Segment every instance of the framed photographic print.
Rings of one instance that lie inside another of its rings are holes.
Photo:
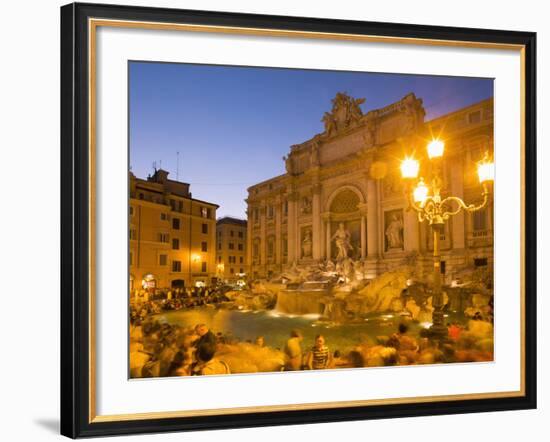
[[[536,404],[536,245],[535,41],[534,33],[73,3],[61,8],[61,86],[62,212],[61,433],[72,438],[135,433],[211,429],[535,408]]]

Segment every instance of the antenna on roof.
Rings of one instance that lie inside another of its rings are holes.
[[[152,164],[153,167],[156,173],[157,170],[157,163],[155,160]]]
[[[162,169],[162,160],[159,160],[159,169]]]
[[[176,181],[179,181],[179,151],[177,151],[177,162],[176,177]]]

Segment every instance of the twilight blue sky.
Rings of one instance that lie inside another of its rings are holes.
[[[300,143],[323,131],[322,115],[331,109],[331,100],[337,92],[343,91],[356,98],[367,98],[362,107],[364,112],[385,106],[412,92],[424,100],[428,120],[484,99],[493,96],[493,80],[489,79],[286,69],[215,66],[168,63],[129,62],[130,166],[136,176],[144,178],[153,171],[153,162],[170,172],[170,178],[176,179],[177,154],[179,150],[179,180],[190,183],[193,197],[219,204],[218,216],[230,215],[245,218],[247,186],[284,173],[283,155],[287,154],[291,145]]]

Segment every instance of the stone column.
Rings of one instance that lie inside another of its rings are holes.
[[[326,213],[323,217],[325,224],[325,235],[326,233],[325,242],[325,256],[327,260],[331,260],[331,236],[332,236],[330,220],[330,214]]]
[[[298,258],[298,254],[296,249],[297,241],[297,194],[293,192],[288,194],[288,217],[287,221],[288,225],[288,256],[287,254],[288,263],[291,264]]]
[[[403,221],[404,231],[404,247],[405,251],[409,252],[416,251],[420,252],[419,222],[418,222],[417,213],[412,210],[404,210],[404,217]]]
[[[267,246],[266,223],[266,208],[265,204],[260,207],[260,235],[261,239],[260,246],[260,262],[263,272],[265,272],[265,268],[267,261]]]
[[[281,241],[282,235],[281,231],[282,215],[282,210],[283,210],[280,198],[277,198],[275,205],[275,229],[276,243],[275,245],[276,263],[279,267],[282,262],[282,252]]]
[[[367,243],[366,222],[366,217],[363,215],[361,215],[361,257],[363,260],[366,256]]]
[[[320,192],[321,188],[320,184],[315,184],[312,190],[313,192],[312,201],[312,255],[314,260],[320,260],[322,255],[321,254],[321,245],[322,241],[321,222],[322,224],[321,215],[321,211]]]
[[[246,248],[247,246],[246,255],[246,259],[245,268],[247,268],[247,272],[252,272],[252,268],[253,238],[253,209],[249,204],[247,212],[247,229]]]
[[[451,195],[464,199],[464,167],[463,156],[462,154],[458,154],[451,159],[452,163],[452,167],[449,167],[450,172],[449,173],[450,189]],[[456,215],[452,217],[452,239],[453,249],[465,249],[465,214],[463,210]]]
[[[379,241],[379,234],[378,227],[379,223],[378,214],[378,199],[377,182],[369,178],[367,182],[367,237],[367,247],[368,257],[377,260],[380,254]]]

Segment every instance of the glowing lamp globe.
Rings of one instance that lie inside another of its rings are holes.
[[[402,161],[400,166],[401,170],[402,177],[406,179],[412,179],[417,178],[419,170],[419,163],[413,158],[407,158]]]
[[[482,184],[489,181],[494,181],[494,163],[486,159],[479,163],[478,164],[478,169],[477,169],[479,181]]]
[[[427,149],[429,158],[432,159],[439,158],[443,156],[444,150],[444,144],[442,141],[438,140],[433,140],[428,144]]]
[[[416,187],[413,193],[414,201],[419,204],[423,205],[426,200],[428,196],[428,188],[425,184],[422,178]]]

